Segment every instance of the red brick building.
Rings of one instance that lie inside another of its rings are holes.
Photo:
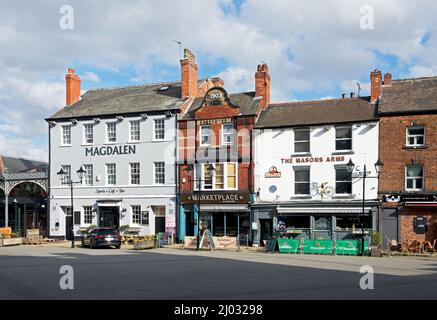
[[[380,229],[385,243],[387,238],[402,241],[423,240],[432,241],[437,238],[437,92],[437,77],[400,80],[391,80],[391,75],[387,74],[382,82],[381,72],[376,71],[371,74],[372,84],[372,98],[379,101],[380,131],[380,157],[384,164],[379,183],[379,191],[382,201],[380,220]]]
[[[187,236],[197,236],[199,228],[208,228],[214,236],[221,236],[233,237],[250,234],[250,204],[253,198],[254,166],[252,151],[252,131],[259,112],[269,104],[270,94],[270,77],[267,65],[262,63],[255,74],[255,91],[249,92],[228,94],[220,79],[211,79],[215,86],[190,101],[179,115],[178,126],[178,159],[179,187],[178,198],[179,202],[178,235],[179,240],[184,241]],[[182,69],[182,77],[197,77],[197,66],[192,55],[188,55],[181,61]],[[182,85],[190,86],[190,81],[182,81]]]

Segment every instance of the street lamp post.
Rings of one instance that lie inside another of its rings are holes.
[[[366,170],[368,169],[365,163],[363,167],[363,171],[358,171],[358,179],[363,179],[362,190],[362,215],[360,216],[361,232],[361,250],[360,255],[364,255],[364,251],[365,247],[364,243],[365,233],[364,227],[365,205],[365,194],[366,178],[374,178],[378,179],[384,165],[380,159],[379,159],[374,165],[377,176],[370,176],[371,172]],[[352,180],[352,173],[356,165],[352,162],[351,158],[346,165],[347,170],[351,175]]]
[[[79,179],[79,181],[73,181],[70,176],[67,182],[66,180],[67,172],[65,172],[62,167],[59,172],[57,174],[61,182],[61,184],[66,184],[70,186],[71,200],[71,230],[70,230],[72,238],[71,241],[71,248],[75,248],[74,241],[74,218],[73,197],[73,188],[74,184],[82,184],[83,179],[86,172],[83,167],[82,165],[77,172]]]
[[[192,175],[194,171],[193,169],[193,165],[188,165],[185,169],[185,173],[189,178],[189,182],[191,186],[194,181],[197,185],[198,194],[197,205],[198,214],[197,221],[197,226],[196,247],[197,252],[200,248],[200,218],[201,212],[200,208],[201,200],[201,192],[202,188],[201,186],[201,182],[206,181],[201,179],[201,176],[199,172],[197,179],[192,179]],[[213,177],[216,170],[214,166],[210,164],[207,169],[210,177],[212,178]],[[193,191],[194,189],[194,184],[193,186]]]

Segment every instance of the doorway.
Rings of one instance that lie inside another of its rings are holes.
[[[113,207],[99,207],[99,227],[112,228],[119,228],[120,222],[119,213],[119,209],[118,205]]]
[[[272,219],[259,219],[260,225],[260,242],[261,246],[264,246],[264,242],[263,240],[267,241],[268,239],[272,237],[273,221]]]
[[[159,217],[155,217],[155,234],[160,233],[164,233],[165,231],[165,217],[157,216]]]

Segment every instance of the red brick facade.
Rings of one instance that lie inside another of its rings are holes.
[[[380,119],[380,157],[384,165],[379,182],[379,191],[381,195],[396,194],[409,194],[406,190],[405,171],[406,166],[414,164],[423,165],[424,171],[424,189],[419,194],[437,193],[437,114],[428,114],[426,115],[416,115],[382,116]],[[399,210],[400,241],[425,240],[431,241],[437,238],[437,208],[408,207],[402,202],[397,204],[389,203],[383,203],[383,208],[397,206]],[[406,147],[406,134],[408,126],[425,126],[425,147],[421,148],[414,148]],[[426,234],[416,234],[413,230],[413,219],[417,216],[423,216],[427,218],[428,222],[428,230]]]

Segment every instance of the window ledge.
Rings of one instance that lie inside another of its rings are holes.
[[[343,151],[336,151],[332,152],[332,155],[351,155],[356,153],[352,150],[345,150]]]
[[[60,147],[64,148],[68,147],[72,147],[72,145],[71,144],[67,145],[65,144],[61,144]]]
[[[293,153],[289,156],[294,157],[301,157],[299,156],[306,157],[311,157],[312,155],[312,153],[310,152],[306,152],[304,153]]]
[[[331,197],[333,199],[354,199],[354,196],[352,195],[336,195]]]
[[[291,200],[306,199],[312,199],[312,196],[310,195],[294,195],[296,196],[291,196],[290,198]]]
[[[405,145],[401,148],[404,150],[408,150],[427,149],[430,147],[428,145],[418,146],[411,146]]]

